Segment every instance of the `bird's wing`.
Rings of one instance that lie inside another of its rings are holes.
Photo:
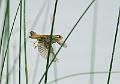
[[[46,59],[47,59],[48,53],[48,47],[45,47],[47,46],[43,43],[38,43],[38,50],[40,54],[40,55]],[[51,61],[53,59],[55,55],[54,52],[53,47],[51,47],[50,58]],[[54,61],[54,62],[57,61],[57,57]],[[49,46],[49,45],[48,44],[48,46]]]
[[[63,42],[63,40],[60,40],[56,42],[60,45],[62,45],[62,44],[64,45],[62,47],[66,48],[67,46],[67,44],[65,43],[63,44]]]

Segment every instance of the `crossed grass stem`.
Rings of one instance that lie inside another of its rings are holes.
[[[68,38],[71,34],[77,25],[86,13],[91,6],[94,2],[96,0],[93,0],[86,9],[83,13],[79,18],[69,33],[60,47],[56,53],[54,57],[50,63],[49,64],[46,70],[42,76],[39,82],[37,83],[40,84],[41,83],[48,70],[55,59],[57,55],[66,41],[67,41]]]

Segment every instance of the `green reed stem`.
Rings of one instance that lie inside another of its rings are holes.
[[[9,27],[8,29],[9,25],[8,27],[9,23],[8,25],[9,15],[9,7],[8,9],[9,5],[9,1],[7,0],[6,3],[6,9],[5,14],[3,27],[2,32],[1,40],[0,41],[1,41],[0,44],[0,55],[1,55],[3,59],[3,56],[1,54],[2,44],[3,42],[3,51],[4,53],[4,49],[6,45],[6,42],[8,33],[7,33],[9,30],[8,31]],[[0,73],[0,84],[1,84],[2,76]],[[2,61],[3,63],[3,60]],[[2,72],[2,69],[1,70]],[[7,82],[7,79],[6,80]]]
[[[6,37],[8,40],[9,35],[9,31],[10,23],[9,18],[10,20],[10,4],[9,0],[7,0],[7,6],[8,12],[7,17],[8,15],[7,20],[7,24],[8,22],[7,26]],[[8,48],[7,61],[7,74],[9,73],[9,50]],[[9,76],[7,75],[6,83],[7,84],[9,84]]]
[[[114,55],[116,44],[117,37],[119,25],[120,13],[120,7],[119,9],[118,19],[117,23],[115,35],[113,47],[112,55],[110,65],[108,77],[107,84],[111,83],[110,82],[110,80],[112,68],[113,63]]]
[[[52,38],[54,25],[56,12],[58,0],[56,0],[55,5],[53,16],[52,25],[51,29],[50,40],[48,53],[47,61],[46,68],[45,79],[44,83],[47,83],[48,71],[49,67],[48,69],[49,63],[49,59],[52,46],[51,44],[52,42]]]
[[[22,27],[22,3],[21,1],[20,10],[20,28],[19,32],[20,30],[19,35],[20,33],[19,40],[19,84],[21,84],[21,39]]]
[[[0,41],[0,56],[1,54],[1,50],[3,42],[4,31],[5,31],[6,20],[8,12],[8,8],[6,4],[6,9],[5,13],[3,26],[2,31],[2,35]]]
[[[95,68],[95,61],[96,55],[95,57],[96,47],[96,36],[97,26],[97,22],[98,8],[98,0],[96,0],[94,4],[95,4],[94,8],[93,19],[93,23],[92,36],[91,47],[91,51],[90,64],[90,72],[94,72]],[[90,79],[88,83],[90,84],[94,84],[94,74],[90,74]]]
[[[27,59],[26,46],[26,0],[24,0],[24,10],[23,8],[24,12],[24,48],[25,60],[25,74],[26,80],[26,84],[28,84],[28,74],[27,63]]]
[[[55,82],[55,81],[59,81],[65,79],[78,76],[84,75],[95,74],[105,74],[110,73],[106,71],[102,71],[100,72],[88,72],[76,73],[65,76],[58,78],[55,80],[49,82],[46,84],[51,84]],[[111,73],[117,74],[120,73],[120,71],[112,71]]]
[[[0,10],[1,8],[2,0],[0,0]]]

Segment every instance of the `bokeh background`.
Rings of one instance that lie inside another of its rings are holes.
[[[112,55],[112,51],[118,16],[118,11],[120,7],[120,0],[96,0],[86,13],[68,39],[66,43],[67,44],[67,48],[62,48],[57,57],[59,59],[58,62],[52,64],[52,65],[49,70],[48,78],[48,82],[57,79],[74,74],[75,75],[64,79],[56,81],[52,84],[106,84],[107,82],[108,77],[108,73],[98,73],[90,75],[89,72],[108,72]],[[40,56],[39,52],[38,52],[37,48],[34,48],[34,44],[32,43],[36,41],[29,38],[29,33],[30,31],[34,31],[40,34],[50,34],[54,6],[55,0],[26,0],[26,23],[27,45],[27,56],[28,74],[29,84],[37,84],[45,70],[46,64],[46,60]],[[66,37],[78,19],[82,14],[92,0],[58,0],[58,4],[57,9],[55,22],[54,29],[54,34],[59,34],[66,38]],[[18,69],[19,37],[19,26],[20,24],[19,19],[19,15],[18,13],[17,17],[12,34],[10,42],[9,55],[9,70],[10,74],[9,79],[9,84],[18,84]],[[120,72],[120,31],[119,29],[117,40],[114,58],[112,71],[116,72],[116,71]],[[19,0],[10,0],[10,28],[11,28],[19,2]],[[0,37],[2,33],[3,20],[6,5],[6,0],[0,0],[1,1],[0,6]],[[24,69],[25,65],[24,64],[25,60],[24,55],[23,41],[22,42],[21,69],[21,84],[25,84],[25,73]],[[116,73],[112,73],[110,81],[110,84],[119,84],[120,73]],[[6,78],[6,68],[4,68],[4,71],[2,79],[2,84],[5,84]],[[60,47],[59,45],[55,44],[54,46],[55,52]],[[81,73],[87,73],[89,74],[86,74],[79,74]],[[22,34],[22,40],[23,40],[23,33]],[[2,59],[2,53],[0,59]],[[23,27],[22,30],[23,31]]]

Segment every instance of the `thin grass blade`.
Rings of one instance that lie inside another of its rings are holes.
[[[26,46],[26,0],[24,0],[24,10],[23,8],[24,12],[23,15],[24,13],[24,49],[25,61],[25,74],[26,80],[26,84],[28,84],[28,74],[27,63],[27,59]]]
[[[119,12],[118,17],[116,29],[114,41],[112,54],[110,65],[108,77],[107,84],[111,83],[110,82],[111,74],[113,64],[114,58],[115,49],[116,45],[117,38],[119,25],[120,15],[120,9],[119,7]]]
[[[50,40],[49,47],[47,60],[46,69],[45,79],[44,83],[47,83],[48,70],[49,63],[49,59],[51,50],[52,46],[51,48],[52,44],[51,46],[52,40],[53,30],[54,26],[55,18],[57,7],[58,0],[56,0],[55,3],[54,11],[53,16],[52,24],[50,36]],[[54,58],[54,60],[55,60],[55,59]]]

